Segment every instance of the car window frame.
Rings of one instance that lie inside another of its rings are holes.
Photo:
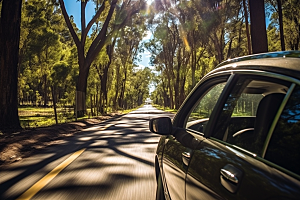
[[[216,104],[214,111],[215,113],[210,116],[215,118],[212,118],[208,121],[211,121],[210,130],[206,129],[207,131],[204,136],[207,139],[216,141],[226,146],[233,148],[239,152],[247,155],[264,163],[281,171],[290,176],[300,180],[300,175],[294,173],[264,158],[265,157],[265,152],[267,151],[269,143],[277,124],[281,114],[289,99],[297,84],[300,86],[300,80],[296,79],[296,78],[281,74],[272,72],[257,70],[241,70],[232,70],[231,74],[238,75],[233,77],[233,80],[227,83],[229,90],[222,92],[230,93],[232,88],[238,79],[239,75],[249,75],[265,77],[272,78],[280,80],[289,82],[291,83],[285,96],[271,125],[267,134],[267,137],[264,143],[262,151],[264,152],[261,157],[240,147],[231,144],[213,137],[212,136],[213,130],[214,132],[214,127],[212,126],[213,122],[218,120],[218,115],[223,107],[223,104],[218,104],[218,108]],[[226,101],[229,94],[226,97],[222,96],[224,102]]]
[[[224,71],[226,72],[220,72],[215,74],[211,74],[211,75],[204,78],[196,85],[192,91],[188,96],[179,109],[175,116],[173,120],[173,126],[186,129],[185,128],[188,121],[188,119],[190,115],[193,110],[205,95],[210,89],[212,87],[220,83],[225,82],[225,86],[222,91],[219,99],[223,97],[222,96],[228,84],[232,79],[234,75],[230,72],[228,71]],[[201,135],[200,132],[195,131],[191,131]],[[212,110],[212,113],[210,117],[211,118],[212,118],[214,113]],[[218,100],[215,106],[216,108],[218,105]]]

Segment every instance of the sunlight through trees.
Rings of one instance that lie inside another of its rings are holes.
[[[60,107],[66,107],[73,109],[74,115],[82,116],[88,114],[94,116],[118,110],[134,108],[142,104],[148,97],[156,104],[173,109],[178,109],[188,94],[200,79],[222,61],[232,58],[258,52],[255,45],[261,46],[261,42],[255,40],[253,30],[259,30],[255,26],[258,22],[251,18],[251,3],[258,4],[247,0],[198,0],[192,1],[188,0],[152,1],[139,0],[135,1],[111,1],[85,0],[76,4],[81,7],[81,26],[77,28],[74,22],[74,16],[69,16],[65,8],[64,0],[32,0],[22,1],[21,12],[20,35],[13,35],[19,38],[19,44],[3,45],[11,40],[4,36],[10,30],[2,27],[16,26],[15,21],[6,19],[18,16],[13,12],[10,17],[3,9],[14,9],[6,6],[12,2],[5,0],[0,0],[1,18],[1,57],[0,114],[3,119],[7,119],[5,123],[1,120],[0,129],[7,128],[9,123],[13,127],[18,127],[17,106]],[[300,39],[300,5],[297,0],[265,0],[261,5],[265,10],[264,14],[268,20],[266,27],[256,33],[260,36],[266,35],[267,41],[262,41],[266,46],[263,51],[298,50]],[[147,50],[151,56],[149,67],[139,67],[141,53]],[[95,8],[93,18],[89,21],[85,20],[86,6],[89,1]],[[6,52],[12,55],[13,48],[19,49],[18,58],[14,59],[14,63],[7,63]],[[8,90],[7,85],[12,85],[18,83],[17,89]],[[154,91],[150,94],[149,88],[151,84]],[[11,94],[10,100],[3,100]],[[145,40],[148,33],[153,35]],[[8,107],[16,109],[8,112]]]

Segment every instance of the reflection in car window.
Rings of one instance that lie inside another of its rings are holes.
[[[299,175],[300,175],[300,86],[297,86],[292,94],[285,107],[280,117],[272,136],[266,153],[265,158],[266,159]]]
[[[224,88],[226,83],[220,83],[211,88],[201,99],[191,113],[189,117],[188,122],[186,127],[193,130],[203,133],[205,127],[218,99],[219,99],[220,95]]]
[[[256,154],[260,156],[262,151],[263,145],[268,133],[268,131],[286,92],[288,90],[287,83],[279,83],[270,81],[258,80],[248,77],[241,77],[237,82],[228,97],[219,116],[218,121],[214,130],[213,137]]]

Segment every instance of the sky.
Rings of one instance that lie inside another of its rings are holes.
[[[65,5],[68,15],[70,16],[72,15],[74,19],[75,25],[76,23],[77,28],[81,29],[81,25],[80,10],[81,10],[80,5],[80,1],[70,0],[65,0]],[[150,67],[150,52],[149,52],[145,49],[144,53],[140,53],[141,57],[142,57],[141,61],[138,61],[137,63],[142,70],[145,67]],[[95,13],[94,6],[95,5],[91,2],[88,2],[86,8],[86,23],[88,23],[92,18]],[[148,32],[147,37],[146,36],[143,40],[143,42],[149,40],[151,36],[151,32]]]

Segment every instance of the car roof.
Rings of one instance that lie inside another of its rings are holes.
[[[214,73],[222,71],[235,70],[243,69],[254,70],[260,70],[278,73],[286,75],[300,79],[300,51],[284,51],[280,52],[276,52],[257,54],[241,57],[230,59],[221,63],[212,71],[207,75]]]

